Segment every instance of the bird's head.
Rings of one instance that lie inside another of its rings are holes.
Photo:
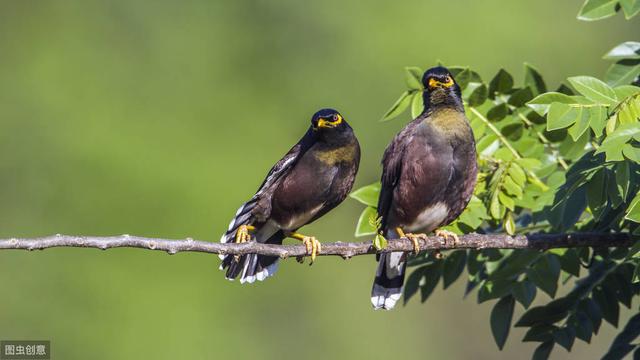
[[[333,109],[326,108],[318,111],[313,116],[311,120],[311,127],[314,134],[319,138],[329,142],[342,142],[342,140],[347,139],[353,136],[352,129],[340,113]]]
[[[347,127],[348,127],[345,120],[339,112],[333,109],[327,109],[329,108],[320,110],[314,114],[311,120],[313,130],[317,132],[322,132],[326,133],[331,132],[338,132]]]
[[[422,79],[422,82],[425,89],[423,96],[425,109],[442,104],[452,105],[462,107],[461,91],[453,76],[447,68],[440,66],[429,69],[425,72]]]

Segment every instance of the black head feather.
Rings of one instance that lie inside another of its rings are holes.
[[[320,110],[314,114],[311,120],[311,126],[313,131],[318,135],[325,138],[331,138],[351,131],[351,128],[341,114],[336,110],[328,108]]]
[[[463,110],[461,94],[461,90],[450,71],[446,67],[438,66],[427,70],[423,75],[422,82],[425,89],[423,96],[425,111],[434,107],[446,105],[455,107],[459,109]]]

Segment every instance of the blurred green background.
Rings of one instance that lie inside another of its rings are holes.
[[[640,33],[639,21],[625,22],[620,16],[591,24],[574,19],[582,1],[425,1],[370,2],[333,0],[319,2],[285,1],[1,1],[0,6],[0,237],[37,236],[57,233],[102,235],[127,233],[145,236],[218,240],[238,205],[251,196],[272,164],[305,132],[311,115],[321,107],[337,107],[357,131],[364,154],[356,186],[372,183],[380,174],[379,159],[386,144],[408,119],[383,124],[376,122],[404,88],[403,65],[434,65],[438,59],[450,65],[470,65],[488,78],[501,67],[520,74],[524,60],[537,66],[553,88],[569,75],[602,75],[607,64],[600,58],[609,48]],[[199,254],[175,255],[138,250],[53,249],[35,253],[4,251],[0,252],[0,339],[51,339],[54,359],[90,359],[318,358],[396,358],[483,359],[528,357],[535,345],[519,343],[523,333],[513,332],[503,353],[493,343],[488,320],[491,304],[475,305],[474,296],[463,301],[463,281],[447,292],[438,290],[426,305],[413,302],[392,312],[373,312],[368,296],[375,267],[373,256],[345,260],[321,257],[312,268],[286,260],[276,278],[249,287],[226,281],[218,270],[218,256]],[[353,241],[354,224],[362,206],[350,200],[305,230],[325,241]],[[614,331],[606,324],[590,348],[578,342],[570,355],[556,348],[554,358],[591,358],[603,354]]]

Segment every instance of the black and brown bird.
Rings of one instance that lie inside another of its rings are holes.
[[[436,234],[445,238],[452,237],[457,241],[455,234],[437,229],[450,223],[460,215],[470,200],[476,183],[477,169],[475,142],[471,127],[465,115],[461,92],[451,73],[445,67],[435,67],[426,71],[422,79],[425,90],[423,94],[424,112],[397,134],[384,153],[381,191],[378,203],[378,214],[382,218],[381,229],[384,236],[390,239],[404,237],[411,239],[418,252],[418,239],[435,230]],[[395,252],[381,254],[370,300],[376,309],[392,309],[401,296],[406,267],[406,253]]]
[[[359,165],[360,157],[360,147],[352,129],[339,112],[332,109],[323,109],[313,115],[310,128],[302,138],[271,170],[254,196],[239,208],[227,231],[221,238],[221,243],[255,241],[262,243],[281,244],[287,236],[304,242],[311,257],[311,264],[322,248],[316,238],[296,233],[299,228],[316,220],[334,208],[344,200],[352,188]],[[226,270],[226,278],[232,280],[239,276],[241,283],[259,281],[273,275],[277,269],[278,257],[250,254],[241,256],[221,255],[222,263],[219,269]]]

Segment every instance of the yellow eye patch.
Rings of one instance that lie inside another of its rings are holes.
[[[448,88],[454,85],[454,83],[453,79],[449,76],[447,76],[445,82],[443,82],[439,81],[434,78],[430,78],[428,84],[429,88],[441,87],[445,87]]]
[[[335,115],[335,120],[327,120],[322,118],[318,120],[317,127],[322,128],[333,128],[337,126],[342,123],[343,119],[341,115]]]

